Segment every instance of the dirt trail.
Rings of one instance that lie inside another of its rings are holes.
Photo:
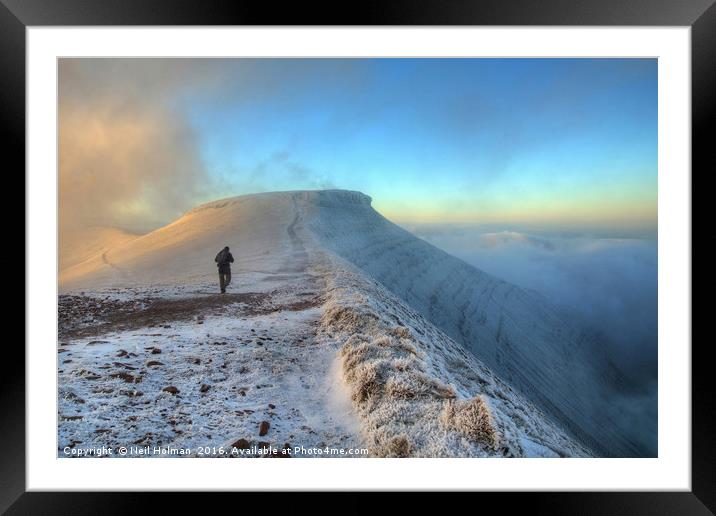
[[[130,301],[121,301],[109,299],[100,299],[83,296],[59,296],[59,336],[63,339],[100,335],[112,331],[124,331],[139,328],[161,326],[174,321],[187,320],[215,313],[218,308],[237,304],[249,310],[258,310],[269,297],[268,293],[245,293],[209,295],[175,299],[151,298],[143,298]]]

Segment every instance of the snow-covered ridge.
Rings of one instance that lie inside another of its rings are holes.
[[[418,238],[386,219],[370,207],[369,206],[318,207],[306,223],[317,241],[316,245],[337,254],[364,271],[454,339],[470,350],[498,375],[543,409],[597,453],[608,456],[639,456],[647,453],[638,440],[637,430],[630,426],[618,401],[628,382],[604,353],[598,342],[555,311],[544,297],[494,277],[454,257]]]
[[[462,345],[504,382],[510,385],[599,455],[634,456],[644,454],[616,403],[626,382],[593,340],[552,310],[545,299],[491,276],[438,249],[388,221],[371,208],[371,198],[359,192],[332,190],[267,193],[226,199],[199,206],[167,226],[108,251],[60,274],[60,291],[152,286],[203,285],[204,291],[216,285],[215,252],[229,244],[236,260],[233,270],[235,287],[241,289],[250,281],[252,285],[267,287],[279,285],[305,269],[306,256],[324,254],[348,265],[383,289],[367,289],[364,298],[391,296],[441,330],[452,341]]]
[[[237,196],[209,202],[198,206],[188,211],[185,215],[190,215],[206,210],[227,208],[249,202],[249,203],[263,200],[267,200],[272,202],[289,200],[306,206],[339,207],[349,205],[361,205],[370,207],[372,201],[371,197],[360,192],[337,189],[333,190],[294,191],[280,192],[270,192]]]
[[[363,423],[363,437],[373,456],[397,457],[587,457],[593,454],[570,437],[541,411],[497,377],[479,360],[378,283],[340,258],[327,255],[328,267],[324,266],[327,296],[321,320],[321,331],[341,345],[339,354],[345,382],[349,385],[353,402]]]

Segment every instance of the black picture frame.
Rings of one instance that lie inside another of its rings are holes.
[[[716,120],[716,5],[713,0],[408,0],[365,0],[351,8],[346,4],[335,2],[330,5],[295,1],[279,8],[273,3],[238,0],[125,0],[121,2],[105,0],[0,0],[0,125],[4,162],[15,162],[18,171],[25,168],[25,31],[28,26],[99,25],[463,25],[690,26],[692,39],[692,169],[703,174],[715,170],[713,146],[707,136],[709,123]],[[693,341],[692,351],[692,492],[524,493],[479,493],[484,498],[510,497],[510,504],[524,504],[530,511],[573,514],[710,514],[716,511],[716,431],[711,400],[714,390],[711,378],[712,363],[707,359],[709,341]],[[4,447],[0,464],[0,509],[10,514],[104,514],[136,512],[146,508],[150,494],[94,493],[25,493],[25,353],[18,345],[5,351],[5,360],[15,365],[5,368],[1,376],[0,441]],[[164,511],[184,504],[180,494],[160,495]],[[355,504],[342,504],[346,507],[365,505],[364,497],[354,493]],[[677,343],[687,347],[689,342]]]

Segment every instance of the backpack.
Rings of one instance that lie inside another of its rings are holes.
[[[227,259],[225,250],[222,249],[215,257],[215,261],[219,266],[224,263]]]

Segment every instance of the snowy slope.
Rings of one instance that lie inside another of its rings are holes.
[[[322,247],[332,250],[370,275],[458,342],[462,343],[503,379],[515,387],[558,420],[590,447],[603,455],[620,456],[638,456],[647,453],[627,425],[620,403],[614,403],[627,382],[604,353],[598,343],[555,312],[546,299],[483,272],[427,243],[389,221],[372,209],[369,196],[352,197],[353,202],[341,204],[325,200],[312,204],[309,227]]]
[[[138,236],[120,229],[105,227],[92,227],[81,231],[69,231],[63,232],[60,238],[59,261],[59,270],[62,271],[103,253],[112,248],[123,246]]]
[[[217,328],[246,346],[235,345],[222,363],[237,371],[256,354],[257,344],[250,331],[254,323],[272,327],[268,334],[279,346],[283,362],[294,360],[302,374],[284,370],[281,382],[269,382],[294,409],[306,395],[299,395],[308,376],[331,376],[337,368],[355,415],[325,415],[343,402],[322,405],[312,411],[337,422],[355,417],[361,428],[352,436],[349,423],[337,424],[346,442],[366,444],[373,455],[578,456],[591,454],[634,455],[636,447],[613,419],[603,385],[619,388],[620,376],[580,333],[552,312],[541,298],[489,276],[423,242],[384,219],[370,207],[370,198],[355,191],[311,191],[252,195],[223,200],[198,207],[167,226],[112,249],[64,271],[60,279],[61,293],[82,292],[99,300],[145,299],[150,311],[158,299],[197,299],[198,306],[208,306],[201,331],[212,325],[206,337],[191,325],[172,332],[171,344],[164,335],[142,340],[142,335],[156,332],[121,325],[131,319],[90,315],[68,330],[62,349],[84,349],[62,366],[60,385],[71,393],[60,399],[61,440],[128,439],[126,427],[94,435],[91,415],[62,424],[63,410],[84,411],[139,401],[131,397],[96,401],[97,393],[87,389],[85,370],[93,370],[94,388],[106,379],[98,367],[114,370],[110,358],[130,336],[136,346],[134,366],[163,400],[156,372],[140,359],[143,348],[160,344],[180,356],[200,350]],[[229,244],[236,259],[232,290],[264,296],[271,309],[258,315],[271,318],[271,324],[251,320],[258,316],[245,302],[229,300],[219,316],[209,301],[216,286],[215,252]],[[196,371],[181,373],[185,368],[162,368],[163,382],[173,381],[193,402],[200,380]],[[311,411],[305,408],[291,417],[304,422],[296,428],[288,424],[286,439],[317,443],[337,436],[299,429],[319,426],[304,423]],[[294,353],[285,336],[294,333],[296,313],[302,314],[302,342],[312,342],[316,353]],[[250,417],[246,427],[210,422],[225,433],[201,431],[224,443],[255,427]],[[241,408],[219,403],[213,417],[228,418]],[[142,412],[133,431],[151,427],[152,417]],[[240,390],[246,379],[216,377]],[[177,439],[190,441],[196,432],[186,427]],[[567,427],[586,447],[578,444],[559,427]],[[91,339],[109,342],[94,351]],[[82,397],[84,404],[72,404],[74,396]],[[320,365],[306,361],[321,356]],[[290,413],[276,415],[288,421]]]

